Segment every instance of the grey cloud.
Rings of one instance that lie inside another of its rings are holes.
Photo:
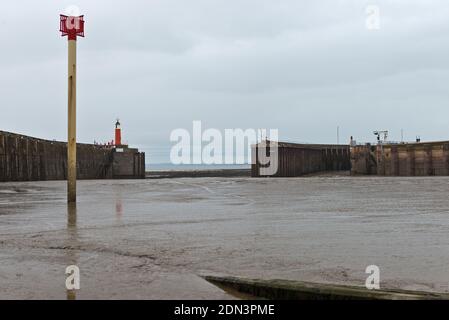
[[[191,128],[191,120],[202,120],[206,126],[220,128],[276,127],[280,130],[281,139],[316,142],[334,142],[336,125],[340,125],[342,139],[354,135],[359,140],[372,140],[371,130],[385,128],[391,130],[393,138],[397,139],[403,127],[409,140],[419,134],[426,140],[447,139],[449,93],[446,87],[449,79],[449,2],[442,0],[364,1],[352,0],[290,1],[258,0],[230,1],[220,0],[84,1],[28,1],[3,3],[3,13],[0,19],[0,103],[2,110],[0,129],[62,140],[66,138],[66,39],[60,39],[58,31],[58,15],[66,5],[77,4],[86,16],[86,37],[78,42],[78,129],[80,141],[107,140],[112,138],[113,123],[116,117],[122,118],[126,141],[148,150],[169,150],[169,131],[179,127]],[[379,5],[381,12],[381,30],[369,32],[365,27],[365,6],[373,3]],[[155,151],[160,160],[166,159],[165,151]]]

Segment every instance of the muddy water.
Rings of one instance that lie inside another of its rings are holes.
[[[79,181],[78,208],[68,208],[65,202],[65,182],[0,183],[0,299],[26,298],[65,299],[65,267],[76,264],[81,270],[80,290],[76,292],[76,299],[99,298],[173,299],[234,298],[203,280],[201,274],[227,275],[270,279],[277,278],[343,284],[365,285],[365,267],[374,264],[380,267],[382,287],[449,292],[449,178],[310,177],[285,179],[215,178],[197,178],[125,181]]]

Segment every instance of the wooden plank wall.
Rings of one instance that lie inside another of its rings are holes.
[[[280,142],[278,145],[278,170],[274,177],[293,177],[302,176],[307,174],[325,171],[329,171],[350,170],[349,145],[313,145],[285,143]],[[251,175],[254,177],[260,177],[260,165],[258,157],[258,149],[261,145],[252,145],[252,160]]]
[[[66,143],[39,139],[7,132],[0,131],[0,181],[27,181],[50,180],[65,180],[67,171],[67,148]],[[88,144],[77,144],[77,175],[78,179],[98,179],[113,178],[112,171],[113,154],[112,150],[99,146]],[[140,178],[145,176],[144,154],[139,152],[138,165],[136,169],[137,173],[136,178]]]

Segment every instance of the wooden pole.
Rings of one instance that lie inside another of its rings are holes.
[[[67,148],[68,154],[68,169],[67,199],[69,203],[76,202],[76,136],[76,40],[69,40],[68,43],[68,144]]]

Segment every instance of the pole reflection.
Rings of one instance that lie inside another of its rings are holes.
[[[119,185],[115,192],[115,218],[117,223],[121,223],[122,221],[123,211],[122,192],[122,191]]]
[[[67,206],[67,243],[66,247],[67,261],[67,266],[72,265],[77,265],[78,261],[78,257],[75,249],[78,241],[77,224],[77,210],[76,203],[68,203]],[[76,300],[76,290],[70,290],[66,289],[66,296],[67,300]]]

